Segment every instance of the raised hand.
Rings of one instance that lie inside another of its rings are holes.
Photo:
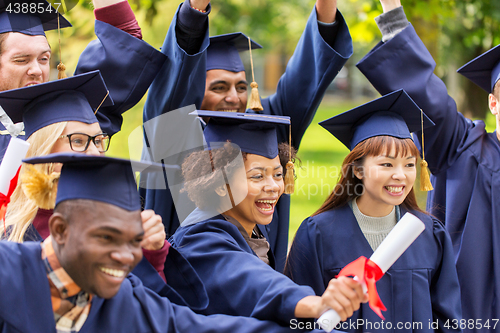
[[[153,210],[143,210],[141,214],[144,232],[144,237],[141,243],[141,247],[147,250],[160,250],[164,246],[166,235],[162,221],[161,216],[155,214]]]

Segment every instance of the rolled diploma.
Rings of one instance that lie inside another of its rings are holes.
[[[406,213],[386,237],[369,259],[379,266],[384,274],[404,252],[423,231],[425,227],[424,223],[417,217],[410,213]],[[323,313],[318,320],[319,325],[327,332],[331,332],[336,325],[340,322],[340,317],[334,310],[330,309]],[[366,294],[366,285],[362,282],[363,290]],[[354,279],[359,280],[356,276]]]
[[[7,195],[10,186],[10,182],[17,172],[22,163],[22,159],[25,158],[27,151],[29,147],[29,143],[16,137],[12,137],[6,150],[6,152],[0,165],[0,193]]]

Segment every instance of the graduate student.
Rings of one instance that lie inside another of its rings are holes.
[[[310,287],[297,285],[284,275],[274,270],[275,261],[269,245],[262,231],[272,220],[274,210],[284,190],[284,163],[293,158],[287,143],[278,147],[276,126],[289,126],[289,117],[208,111],[197,111],[198,116],[212,118],[203,132],[210,149],[193,152],[182,165],[183,174],[186,180],[185,189],[199,209],[186,219],[170,240],[171,244],[188,260],[202,280],[208,293],[209,303],[203,314],[222,314],[249,316],[264,320],[271,320],[284,325],[289,325],[300,318],[318,318],[327,308],[334,308],[345,321],[365,300],[359,283],[349,278],[331,279],[329,286],[321,296],[316,296]]]
[[[500,120],[498,112],[498,76],[499,50],[497,46],[458,70],[489,93],[489,106],[496,119],[496,132],[487,133],[483,122],[468,119],[458,112],[455,102],[448,94],[445,84],[434,74],[435,62],[413,28],[408,22],[399,1],[381,1],[385,13],[377,19],[385,42],[379,43],[357,66],[380,93],[386,93],[395,89],[404,88],[412,98],[436,124],[435,129],[426,134],[425,153],[432,176],[434,191],[429,192],[427,207],[430,212],[443,221],[452,239],[457,269],[461,287],[463,316],[464,320],[471,320],[471,324],[464,331],[491,332],[496,330],[494,323],[500,316],[500,308],[496,306],[500,293],[500,279],[496,271],[500,264],[497,248],[498,240],[497,224],[500,219],[496,196],[498,191],[500,151],[499,140]]]
[[[262,100],[263,114],[291,116],[292,120],[292,145],[297,148],[318,107],[327,88],[345,63],[352,54],[352,41],[344,19],[338,10],[336,0],[317,0],[301,37],[274,94]],[[203,43],[205,48],[199,52],[206,52],[206,64],[203,57],[198,63],[188,62],[194,72],[186,78],[180,77],[184,83],[189,83],[188,89],[178,89],[177,85],[178,81],[157,77],[150,90],[144,113],[145,122],[166,112],[195,103],[198,109],[217,111],[230,111],[245,112],[247,106],[248,84],[243,65],[238,55],[239,51],[248,50],[248,41],[245,35],[237,33],[210,37],[210,47],[205,39]],[[288,195],[284,195],[275,211],[274,222],[268,225],[264,231],[276,258],[276,269],[282,273],[288,247],[289,211],[290,199]],[[159,189],[140,192],[145,198],[145,207],[153,209],[162,216],[168,234],[172,234],[179,225],[179,218],[176,213],[170,193],[166,190]],[[278,142],[288,141],[288,128],[278,130]],[[169,91],[184,98],[168,99]],[[154,151],[154,141],[148,137],[150,149]],[[254,41],[251,48],[261,48]]]
[[[413,187],[417,172],[416,168],[419,152],[409,133],[422,127],[421,111],[405,92],[400,90],[319,123],[351,150],[344,160],[339,181],[330,195],[320,208],[299,227],[288,256],[285,274],[298,284],[311,286],[319,296],[328,286],[328,281],[339,273],[341,269],[361,256],[369,258],[406,212],[414,214],[424,222],[425,230],[376,284],[378,295],[387,309],[384,321],[365,303],[341,328],[348,332],[460,332],[460,328],[450,329],[452,320],[461,320],[460,292],[451,241],[447,232],[437,219],[425,213],[418,207]],[[426,116],[422,115],[426,128],[432,124]]]
[[[140,40],[141,36],[140,29],[127,1],[111,0],[94,0],[96,20],[96,36],[100,39],[90,43],[81,56],[76,70],[76,74],[100,69],[115,104],[110,106],[104,106],[101,111],[108,116],[98,115],[103,130],[111,136],[121,129],[122,118],[121,114],[137,103],[142,97],[165,60],[164,55],[146,43]],[[22,13],[22,0],[9,0],[2,3],[0,10],[0,91],[14,89],[46,82],[49,80],[51,49],[45,36],[45,31],[58,29],[58,19],[61,29],[72,25],[45,0],[38,0],[31,2],[38,10]],[[10,133],[0,124],[0,157],[2,157],[10,139]],[[128,73],[125,77],[117,73]],[[22,127],[15,133],[20,134]],[[24,138],[21,132],[20,138]]]
[[[166,298],[160,297],[143,286],[134,275],[129,274],[142,257],[140,245],[144,236],[140,213],[141,206],[130,161],[82,154],[54,154],[47,156],[29,159],[28,163],[63,163],[54,213],[49,220],[50,235],[43,243],[33,242],[20,243],[0,242],[0,323],[0,331],[4,333],[61,332],[216,332],[291,332],[290,328],[252,318],[236,317],[218,315],[208,316],[197,315],[186,307],[174,305]],[[151,168],[150,164],[135,163],[136,168]]]

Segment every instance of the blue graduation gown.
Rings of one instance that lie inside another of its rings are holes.
[[[98,39],[91,42],[81,54],[74,74],[80,74],[96,70],[100,71],[109,91],[110,96],[114,102],[114,106],[102,107],[97,111],[96,116],[103,132],[113,135],[120,130],[123,121],[122,114],[138,103],[144,95],[166,60],[166,56],[145,42],[119,29],[101,21],[95,20],[95,33]],[[10,141],[10,134],[1,134],[0,139],[0,162]],[[5,130],[4,126],[0,123],[0,130]],[[25,140],[24,136],[17,137]]]
[[[367,304],[362,304],[360,309],[343,324],[342,330],[349,332],[434,332],[430,323],[437,321],[436,332],[461,332],[443,327],[448,319],[451,326],[453,319],[461,320],[460,290],[454,262],[454,257],[450,238],[439,221],[425,214],[412,212],[424,222],[426,229],[375,285],[382,301],[388,310],[383,312],[385,319],[384,326],[377,327],[382,321]],[[308,285],[314,289],[317,295],[321,295],[331,279],[335,277],[343,267],[362,256],[369,257],[374,253],[361,230],[349,205],[345,205],[306,219],[299,228],[292,245],[285,271],[296,283]],[[362,319],[366,323],[359,325],[349,325]],[[421,323],[421,327],[413,326]],[[398,322],[404,325],[398,327]]]
[[[352,41],[346,24],[341,14],[337,11],[337,19],[340,26],[333,48],[325,42],[318,29],[316,9],[313,9],[303,33],[282,77],[279,82],[276,93],[261,100],[264,110],[258,113],[290,116],[292,124],[292,145],[298,148],[305,131],[311,122],[327,88],[348,59],[352,54]],[[163,113],[194,103],[199,108],[204,95],[206,74],[205,59],[206,39],[199,54],[192,56],[184,54],[175,58],[168,54],[170,59],[178,59],[179,72],[186,69],[189,75],[168,77],[160,74],[153,83],[149,92],[144,115],[144,122]],[[288,246],[290,196],[284,194],[278,203],[271,224],[260,229],[268,239],[276,261],[276,270],[283,272]],[[145,208],[152,209],[162,217],[168,234],[173,234],[180,224],[170,193],[166,190],[141,190],[145,200]],[[172,24],[162,49],[162,51],[178,52],[182,51],[175,47],[174,29]],[[289,142],[288,128],[278,129],[278,142]]]
[[[223,333],[246,332],[250,333],[261,332],[293,332],[287,327],[282,327],[273,322],[249,318],[218,315],[206,316],[195,314],[189,308],[172,304],[167,298],[161,297],[143,286],[139,280],[131,274],[124,281],[116,296],[108,300],[97,297],[93,298],[89,315],[82,328],[80,333],[113,332],[166,332],[170,333],[181,332],[200,332]],[[56,333],[48,280],[41,256],[40,243],[28,242],[21,244],[2,241],[0,245],[0,304],[0,333],[31,333],[35,332]]]
[[[263,262],[251,249],[236,226],[225,220],[223,216],[219,215],[213,218],[187,226],[179,228],[170,240],[172,244],[190,263],[202,280],[208,293],[209,306],[200,313],[207,314],[219,313],[233,315],[249,316],[264,320],[272,320],[287,326],[294,317],[294,313],[297,302],[307,296],[314,295],[314,291],[310,287],[297,285],[288,278]]]
[[[447,93],[446,85],[433,73],[436,64],[411,25],[385,44],[379,43],[357,66],[382,95],[402,87],[433,121],[437,125],[425,131],[425,156],[431,171],[434,190],[429,192],[427,209],[444,223],[452,239],[457,269],[462,292],[462,304],[464,319],[481,319],[483,323],[495,319],[500,319],[500,307],[498,303],[500,296],[500,210],[498,206],[500,195],[500,146],[495,133],[486,133],[483,121],[471,121],[458,112],[454,101]],[[419,139],[422,133],[416,133]],[[490,331],[484,328],[480,332]]]

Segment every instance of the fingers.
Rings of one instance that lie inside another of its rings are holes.
[[[364,292],[361,283],[355,280],[348,277],[342,276],[344,277],[339,277],[339,279],[343,279],[347,285],[353,289],[356,292],[361,303],[365,303],[368,302],[368,294]]]
[[[160,250],[163,246],[166,235],[162,221],[161,216],[157,215],[151,210],[146,210],[141,213],[142,223],[143,221],[144,237],[141,245],[144,249],[151,250]]]
[[[359,309],[361,301],[365,299],[365,296],[362,291],[361,284],[358,282],[346,277],[340,277],[337,279],[331,279],[322,297],[322,299],[326,306],[336,311],[340,316],[342,321],[344,321],[351,317],[354,312]]]

